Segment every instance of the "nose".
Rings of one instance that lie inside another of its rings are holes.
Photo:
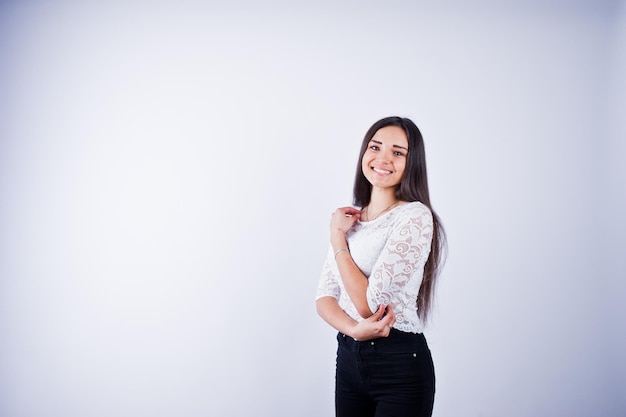
[[[391,161],[391,156],[390,152],[381,152],[377,154],[379,162],[388,163]]]

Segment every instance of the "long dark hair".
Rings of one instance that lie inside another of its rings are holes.
[[[419,129],[410,119],[393,116],[381,119],[372,125],[366,133],[363,140],[358,160],[353,192],[353,205],[360,207],[365,207],[370,203],[372,186],[363,173],[361,162],[371,139],[379,129],[389,126],[396,126],[402,128],[406,134],[408,142],[408,151],[405,169],[401,182],[396,190],[396,199],[409,202],[418,201],[430,208],[433,218],[433,235],[430,254],[424,269],[423,279],[417,296],[417,312],[420,319],[425,322],[431,310],[434,293],[435,283],[444,261],[444,252],[446,248],[446,239],[445,232],[440,219],[433,209],[430,200],[427,176],[426,161],[423,138]]]

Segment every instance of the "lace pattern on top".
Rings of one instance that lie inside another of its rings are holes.
[[[416,333],[423,331],[423,323],[418,319],[416,302],[423,275],[424,267],[430,252],[433,230],[432,214],[426,206],[419,202],[411,202],[399,206],[370,222],[357,222],[346,235],[351,255],[356,264],[368,279],[368,285],[366,295],[370,310],[375,311],[380,304],[392,304],[396,317],[395,329]],[[331,247],[323,267],[317,290],[317,299],[326,296],[336,297],[340,306],[349,316],[358,321],[362,320],[344,288]]]

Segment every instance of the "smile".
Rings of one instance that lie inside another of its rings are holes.
[[[387,175],[392,173],[392,171],[383,169],[382,168],[372,167],[372,170],[377,173],[383,175]]]

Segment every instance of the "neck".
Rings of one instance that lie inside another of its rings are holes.
[[[395,206],[399,201],[395,195],[395,189],[387,189],[381,190],[373,188],[370,201],[366,209],[366,220],[370,221],[374,220]]]
[[[383,210],[398,201],[395,194],[396,189],[383,189],[373,188],[371,194],[370,201],[367,208],[373,212],[377,212]]]

